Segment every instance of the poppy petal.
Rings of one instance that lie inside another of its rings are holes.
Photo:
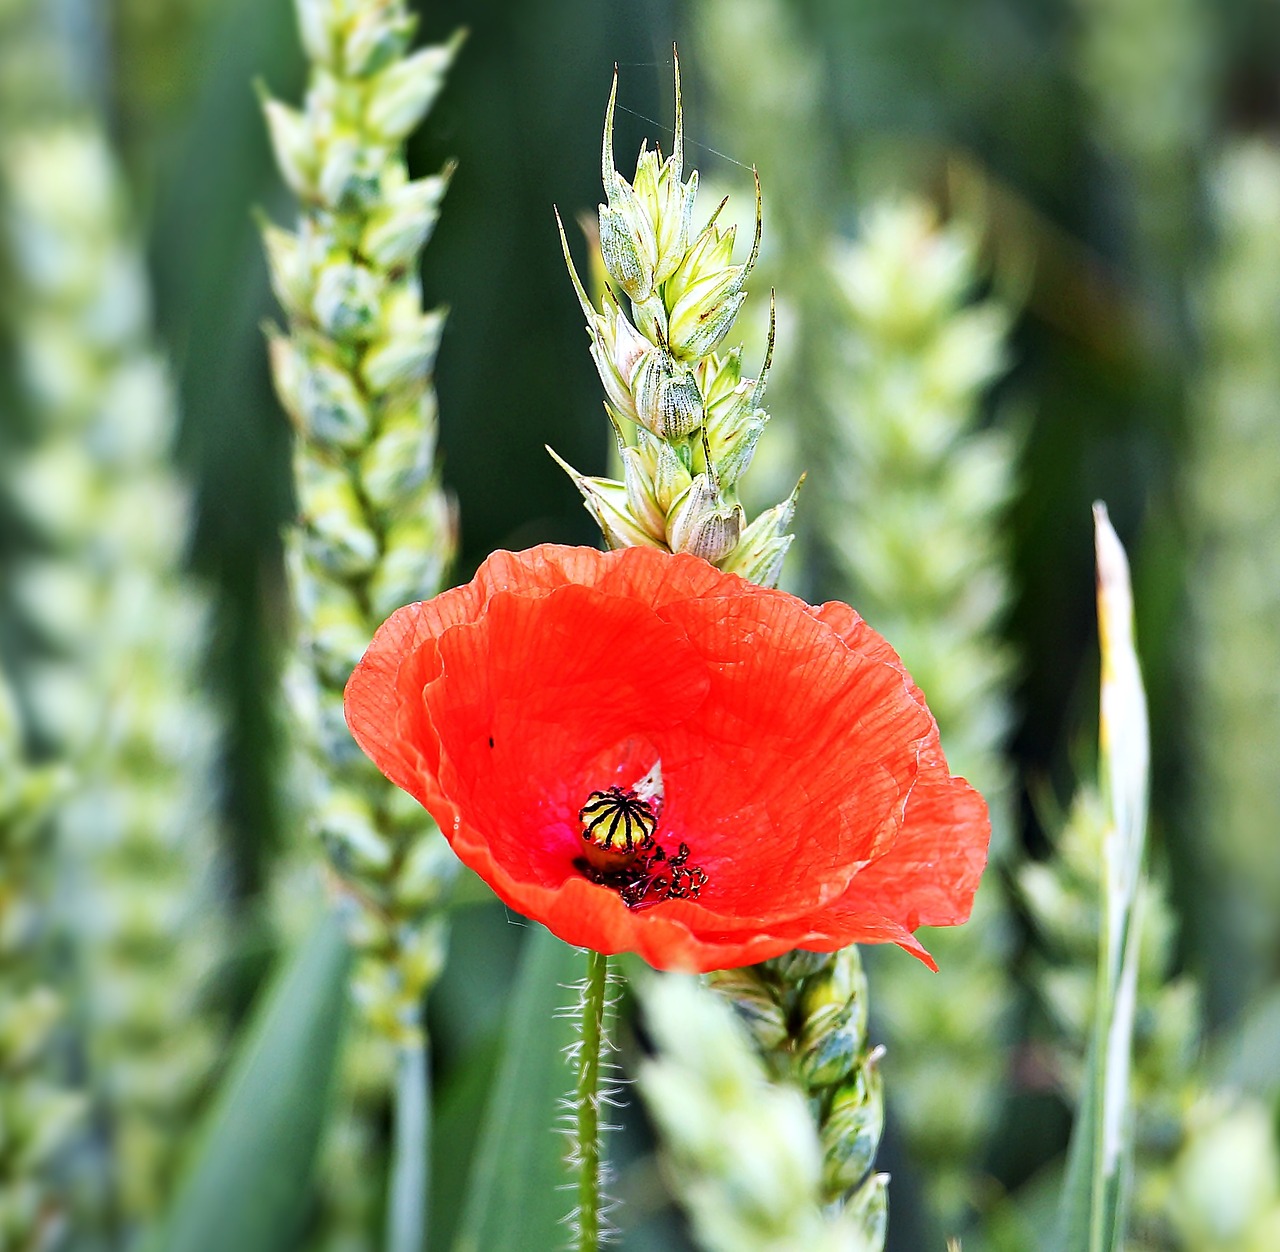
[[[647,603],[568,583],[534,599],[499,592],[476,622],[450,628],[439,640],[441,675],[426,687],[425,702],[441,748],[439,783],[469,825],[485,832],[495,860],[510,874],[557,885],[570,875],[581,845],[577,815],[591,792],[617,781],[605,759],[614,748],[619,762],[635,740],[655,741],[688,718],[705,697],[708,684],[699,659],[680,629],[657,619]],[[594,762],[600,772],[592,778],[586,768]]]
[[[483,608],[484,590],[474,583],[446,591],[429,601],[407,605],[393,613],[381,626],[348,681],[344,697],[346,719],[353,736],[378,768],[393,782],[425,804],[432,791],[436,764],[435,738],[426,718],[420,695],[438,668],[434,641],[448,627],[468,620]]]
[[[811,607],[784,592],[758,587],[691,556],[635,547],[608,553],[547,545],[527,551],[494,553],[468,586],[396,612],[379,631],[347,687],[347,713],[352,732],[380,769],[429,808],[457,853],[513,908],[544,923],[566,941],[606,952],[635,951],[657,967],[702,971],[760,961],[798,946],[827,951],[854,942],[894,942],[933,963],[912,933],[919,924],[952,924],[968,916],[990,833],[981,797],[947,770],[934,719],[893,649],[847,605]],[[644,842],[600,854],[579,814],[601,792],[649,810]]]
[[[834,645],[829,628],[796,610],[797,601],[779,594],[767,597],[732,595],[715,602],[702,599],[662,609],[663,618],[680,622],[708,665],[711,693],[683,729],[682,748],[692,756],[688,770],[671,761],[670,776],[687,776],[691,785],[670,797],[672,828],[698,830],[698,857],[717,885],[707,904],[729,896],[744,901],[750,915],[806,912],[838,894],[859,863],[871,860],[890,843],[917,772],[918,743],[929,735],[932,721],[904,692],[898,671]],[[760,881],[770,882],[770,903],[752,902]]]
[[[961,778],[951,778],[941,771],[921,780],[910,797],[902,831],[888,852],[856,875],[845,898],[895,921],[913,932],[918,926],[950,926],[967,921],[980,878],[986,864],[989,826],[986,801]],[[838,912],[842,902],[837,902],[832,911]]]

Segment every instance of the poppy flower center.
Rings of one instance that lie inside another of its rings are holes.
[[[708,880],[704,869],[688,863],[692,849],[681,841],[674,855],[669,855],[656,837],[662,805],[661,769],[659,764],[632,787],[613,786],[592,791],[578,813],[584,852],[574,860],[574,867],[591,881],[616,891],[625,904],[634,911],[671,899],[697,899]]]
[[[629,863],[655,846],[654,834],[659,818],[652,803],[640,797],[633,789],[614,786],[606,789],[593,791],[579,813],[586,859],[597,868],[606,869]]]

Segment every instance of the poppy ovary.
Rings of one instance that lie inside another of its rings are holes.
[[[628,865],[654,847],[658,815],[655,804],[639,795],[635,789],[612,786],[592,791],[578,814],[584,846],[584,857],[590,865],[599,870],[616,870]]]

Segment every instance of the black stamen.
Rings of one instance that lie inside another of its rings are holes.
[[[653,806],[630,789],[615,786],[592,792],[579,812],[583,838],[601,850],[618,854],[618,859],[604,864],[581,857],[574,860],[574,867],[591,881],[615,891],[629,909],[637,910],[675,899],[697,899],[709,878],[699,866],[688,864],[692,849],[681,840],[672,856],[654,839],[659,817]]]

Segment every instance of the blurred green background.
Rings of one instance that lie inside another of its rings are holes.
[[[1213,194],[1228,145],[1280,129],[1280,7],[1269,0],[963,0],[798,0],[776,5],[728,0],[445,0],[418,6],[427,42],[467,26],[470,36],[410,154],[415,174],[459,162],[423,271],[427,300],[450,308],[437,368],[444,475],[462,519],[459,582],[494,548],[596,540],[576,493],[543,450],[547,443],[585,473],[604,472],[610,438],[580,316],[561,258],[552,205],[570,222],[598,204],[600,124],[615,62],[620,76],[617,152],[624,171],[643,136],[668,143],[673,42],[681,46],[689,163],[745,203],[752,163],[764,187],[766,269],[785,300],[789,278],[804,286],[831,234],[855,236],[868,206],[898,191],[919,191],[946,206],[975,209],[991,284],[1018,306],[1009,370],[988,400],[989,420],[1009,420],[1022,435],[1016,498],[1007,521],[1014,593],[1004,630],[1019,661],[1013,687],[1014,845],[1038,859],[1053,841],[1044,797],[1066,800],[1091,757],[1097,677],[1089,503],[1104,498],[1134,561],[1139,627],[1154,726],[1153,846],[1179,918],[1176,964],[1200,977],[1209,1024],[1224,1036],[1253,1020],[1280,967],[1274,928],[1249,929],[1233,907],[1248,855],[1280,859],[1276,835],[1224,868],[1197,784],[1220,729],[1196,703],[1196,674],[1215,665],[1190,626],[1204,583],[1204,512],[1189,480],[1229,498],[1237,470],[1224,462],[1207,478],[1194,464],[1207,405],[1209,272],[1225,228]],[[225,710],[220,794],[232,888],[247,918],[286,842],[279,782],[284,744],[275,694],[290,630],[279,533],[292,511],[288,432],[269,385],[260,324],[276,316],[251,206],[287,222],[294,210],[273,167],[252,81],[295,101],[305,71],[286,0],[55,0],[72,92],[104,116],[127,175],[154,282],[156,334],[171,360],[181,401],[177,462],[196,490],[189,564],[212,584],[214,624],[206,670],[210,698]],[[492,1073],[505,998],[524,929],[493,903],[458,911],[448,973],[430,1005],[442,1112],[464,1146]],[[794,368],[770,395],[779,455],[821,497],[828,449]],[[1019,1183],[1062,1145],[1064,1114],[1014,1068],[1012,1088],[1027,1118],[994,1154],[1005,1183]],[[1265,701],[1260,736],[1276,729],[1280,684],[1277,564],[1254,568],[1261,654],[1247,660]],[[846,595],[819,538],[802,529],[788,582],[812,599]],[[265,962],[250,943],[225,995],[242,1012]],[[1271,776],[1254,779],[1272,814],[1280,812],[1280,744],[1270,743]],[[39,107],[38,91],[8,90],[6,129]],[[1250,488],[1273,520],[1280,484],[1266,468]],[[459,1188],[463,1148],[438,1165],[445,1195]],[[1265,465],[1280,465],[1275,419],[1255,452]],[[661,1225],[628,1248],[678,1246]],[[1258,264],[1280,284],[1280,238]],[[894,1204],[910,1210],[914,1186],[907,1166]],[[788,36],[785,48],[762,33],[781,13]],[[1015,963],[1028,942],[1020,918]]]
[[[1084,6],[1028,0],[941,6],[913,0],[891,6],[806,0],[785,6],[812,58],[807,115],[771,134],[754,134],[723,114],[705,80],[717,49],[694,38],[699,5],[567,3],[424,5],[423,36],[438,40],[464,25],[471,35],[445,94],[412,144],[413,167],[425,173],[456,157],[459,168],[425,263],[426,294],[451,310],[438,368],[445,478],[460,502],[463,578],[492,548],[544,541],[592,542],[592,526],[543,444],[589,473],[603,470],[608,445],[599,392],[554,232],[553,203],[568,221],[598,202],[598,129],[613,63],[620,65],[619,153],[670,127],[671,43],[684,43],[690,159],[712,182],[744,184],[742,165],[759,164],[769,220],[813,208],[815,246],[823,225],[852,232],[867,201],[901,188],[943,191],[949,160],[965,161],[993,183],[990,248],[1024,257],[1033,272],[1006,391],[1028,427],[1012,536],[1018,593],[1007,629],[1021,658],[1014,751],[1023,778],[1067,777],[1066,759],[1092,708],[1093,615],[1089,503],[1102,497],[1136,556],[1142,642],[1157,729],[1157,812],[1164,838],[1183,841],[1174,863],[1190,925],[1201,928],[1195,846],[1176,818],[1187,806],[1179,727],[1187,726],[1183,535],[1177,492],[1187,433],[1188,305],[1196,265],[1208,240],[1204,178],[1214,136],[1268,130],[1280,115],[1280,91],[1269,52],[1280,46],[1280,15],[1272,4],[1240,0],[1198,9],[1180,34],[1181,11],[1151,4],[1153,27],[1190,42],[1188,82],[1169,84],[1173,189],[1150,191],[1081,81]],[[278,95],[297,96],[301,66],[288,5],[119,4],[111,10],[104,75],[114,129],[150,219],[159,326],[181,374],[184,463],[199,486],[194,563],[217,579],[222,599],[213,681],[232,701],[230,801],[245,884],[260,882],[259,856],[272,843],[270,684],[283,632],[277,529],[290,513],[286,431],[270,393],[258,324],[274,312],[249,204],[289,217],[248,82],[261,76]],[[795,170],[809,167],[806,144],[826,155],[822,186],[797,185],[770,155],[790,150]],[[775,429],[807,418],[774,404]],[[791,579],[821,596],[821,569]]]

